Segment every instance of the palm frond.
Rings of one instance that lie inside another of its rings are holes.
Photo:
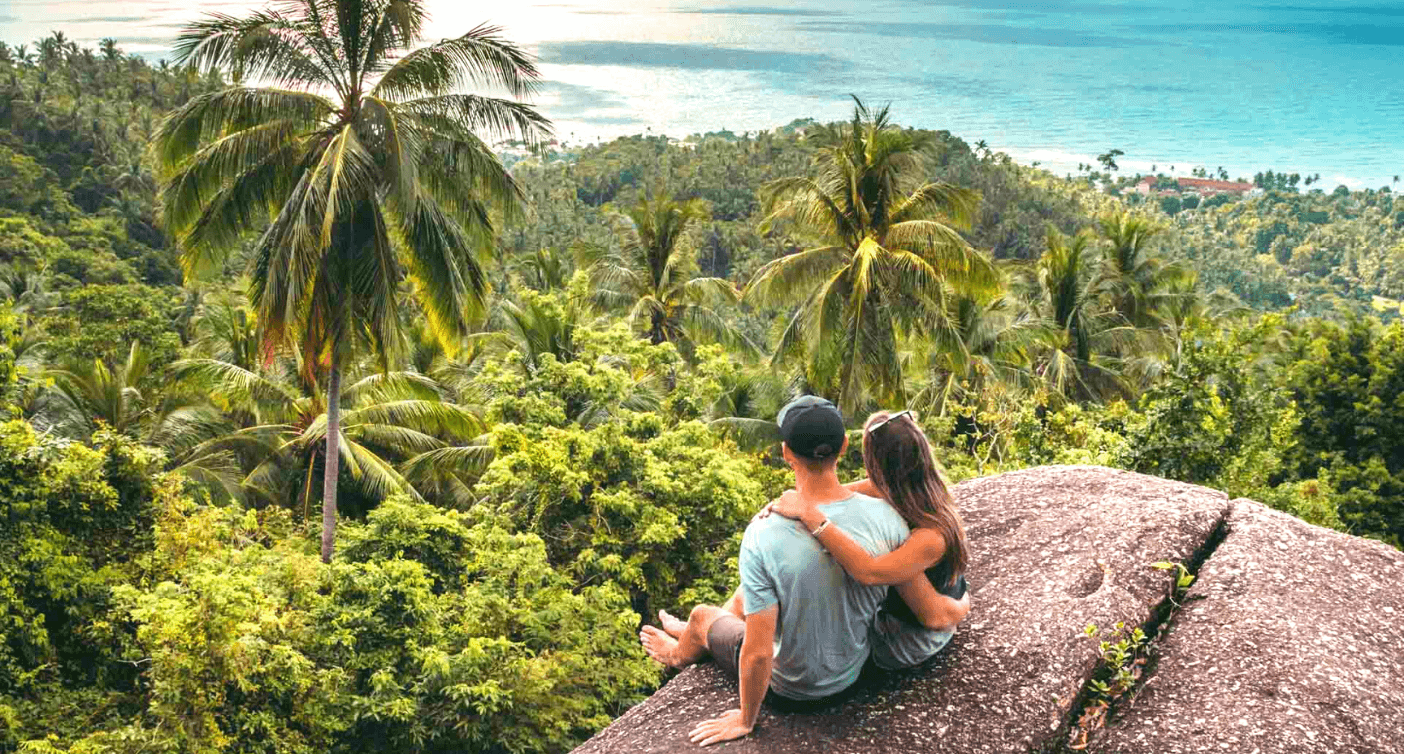
[[[766,214],[760,225],[761,233],[768,233],[782,220],[792,220],[804,231],[820,239],[846,242],[858,237],[859,231],[850,217],[828,191],[810,178],[801,177],[779,178],[764,185],[760,193]]]
[[[422,453],[411,458],[402,464],[405,478],[413,480],[427,480],[440,473],[452,473],[470,479],[479,476],[488,467],[494,456],[494,451],[490,445],[469,445],[443,447]]]
[[[364,445],[401,455],[417,454],[444,447],[446,443],[428,434],[405,427],[379,424],[361,424],[345,424],[344,429],[347,436]]]
[[[343,457],[352,459],[348,466],[352,477],[363,491],[375,499],[384,499],[397,492],[405,492],[418,501],[423,502],[422,496],[389,462],[357,442],[345,440]]]
[[[400,103],[397,107],[417,117],[426,118],[433,122],[454,121],[473,131],[484,131],[498,138],[514,138],[531,145],[549,140],[551,133],[550,122],[532,106],[511,100],[468,94],[441,94]]]
[[[848,263],[849,252],[841,246],[822,246],[787,255],[771,261],[760,268],[745,289],[743,299],[754,303],[775,305],[785,303],[807,295],[813,290],[815,285],[827,280],[833,275],[836,269]]]
[[[781,439],[778,425],[772,420],[768,420],[739,417],[724,417],[707,422],[709,427],[732,439],[741,447],[748,450],[758,450],[773,446],[779,443]]]
[[[230,363],[214,359],[188,359],[174,362],[170,368],[172,376],[176,379],[206,386],[232,405],[259,410],[271,410],[282,416],[292,415],[294,406],[300,397],[286,386],[261,374]]]
[[[492,89],[503,88],[515,98],[533,95],[541,76],[531,55],[501,37],[499,27],[484,24],[476,27],[460,37],[441,41],[408,53],[389,68],[371,91],[371,95],[398,100],[441,95],[472,86]]]
[[[400,400],[385,402],[348,410],[343,413],[343,420],[347,426],[358,424],[383,424],[409,427],[421,432],[454,437],[473,437],[485,430],[484,421],[470,409],[454,404],[433,400]]]
[[[364,402],[381,401],[409,398],[428,400],[436,400],[441,397],[438,383],[433,379],[417,372],[405,371],[375,372],[352,382],[344,387],[342,392],[343,400],[353,405]]]
[[[474,238],[435,201],[425,198],[418,202],[409,215],[393,214],[402,239],[410,277],[427,294],[421,298],[428,325],[451,356],[459,338],[469,333],[470,321],[483,315],[488,283],[478,259],[485,249],[482,240]]]
[[[888,217],[890,225],[895,227],[904,223],[938,217],[958,228],[969,229],[974,219],[980,200],[978,192],[943,182],[930,182],[922,185],[894,205]]]
[[[158,169],[164,173],[173,172],[210,142],[216,141],[233,133],[272,123],[289,123],[301,128],[324,122],[338,109],[330,101],[316,94],[284,89],[241,87],[233,87],[199,95],[165,117],[157,130],[154,140]]]

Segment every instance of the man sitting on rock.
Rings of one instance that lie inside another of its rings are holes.
[[[746,736],[752,731],[767,693],[803,704],[824,705],[851,688],[858,679],[870,654],[868,631],[887,593],[887,586],[864,586],[853,580],[797,521],[777,516],[753,519],[745,531],[739,555],[740,587],[724,607],[698,605],[685,623],[661,611],[662,629],[645,625],[640,637],[647,654],[665,665],[682,668],[710,655],[720,668],[740,681],[740,708],[696,725],[690,740],[705,745]],[[837,461],[848,445],[843,417],[832,402],[806,395],[785,406],[778,415],[784,459],[795,471],[796,489],[805,499],[821,506],[828,519],[877,556],[896,549],[910,535],[906,522],[886,501],[849,491],[841,484],[836,472]]]

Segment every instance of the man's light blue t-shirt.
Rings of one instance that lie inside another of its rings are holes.
[[[887,591],[887,586],[863,586],[852,579],[799,522],[776,515],[752,520],[744,535],[739,558],[741,591],[747,615],[779,603],[779,615],[771,687],[782,696],[793,699],[817,699],[840,692],[856,681],[870,652],[869,629]],[[896,549],[909,535],[908,526],[899,514],[883,500],[856,494],[844,500],[819,506],[831,522],[876,557]]]

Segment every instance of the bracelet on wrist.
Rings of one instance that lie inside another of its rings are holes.
[[[821,524],[810,532],[812,536],[817,537],[829,527],[830,521],[826,516]]]

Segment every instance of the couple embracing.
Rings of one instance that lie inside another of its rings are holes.
[[[708,656],[740,683],[740,708],[697,725],[691,740],[706,745],[749,735],[765,698],[781,709],[822,708],[851,694],[866,667],[890,670],[921,664],[943,648],[971,607],[963,575],[967,557],[966,539],[950,494],[940,476],[927,440],[909,412],[873,414],[862,431],[866,479],[843,486],[836,473],[837,462],[848,446],[843,416],[832,403],[812,395],[790,402],[777,416],[785,459],[795,472],[795,487],[765,509],[746,528],[739,555],[740,586],[723,607],[697,605],[686,622],[660,611],[661,627],[644,626],[640,638],[649,656],[669,666],[684,667]]]

